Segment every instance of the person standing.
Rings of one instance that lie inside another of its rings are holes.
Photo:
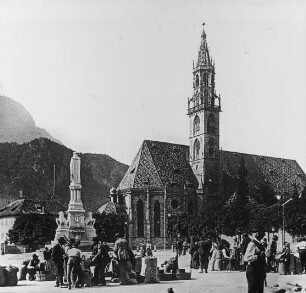
[[[298,251],[301,264],[302,268],[302,273],[305,269],[305,274],[306,272],[306,241],[305,237],[301,238],[301,241],[298,242],[297,247],[297,251]]]
[[[266,254],[267,258],[267,266],[268,272],[273,271],[271,270],[275,271],[276,269],[275,262],[275,258],[277,251],[277,245],[278,237],[277,235],[273,235],[271,244],[270,245],[268,249]]]
[[[51,257],[51,251],[47,248],[49,247],[45,247],[43,254],[44,259],[45,263],[45,269],[51,272],[52,272]]]
[[[205,273],[208,273],[207,268],[208,270],[208,265],[210,252],[212,244],[210,240],[210,239],[202,237],[198,244],[198,252],[200,264],[200,273],[203,273],[203,268],[205,271]]]
[[[281,254],[279,256],[279,273],[282,274],[289,274],[290,272],[290,255],[291,251],[290,248],[290,244],[286,242],[283,248],[283,250]]]
[[[247,271],[246,270],[246,266],[247,264],[244,259],[245,253],[248,245],[251,240],[248,234],[246,232],[243,236],[243,239],[241,245],[241,252],[242,256],[241,259],[242,263],[242,267],[241,272]]]
[[[63,280],[64,272],[64,258],[63,260],[64,252],[63,245],[65,244],[65,240],[64,237],[59,237],[58,242],[53,248],[52,251],[52,256],[51,256],[54,263],[56,275],[56,282],[55,287],[64,286]]]
[[[110,249],[109,248],[107,244],[102,242],[103,243],[99,243],[98,248],[98,253],[93,257],[92,261],[95,265],[94,274],[94,284],[101,286],[105,286],[106,285],[105,274],[105,269],[107,265],[111,260],[108,253]]]
[[[71,244],[72,247],[67,251],[68,258],[67,267],[68,290],[69,289],[71,289],[72,281],[73,277],[72,274],[73,274],[77,276],[77,280],[75,284],[75,288],[82,287],[84,283],[84,281],[83,272],[80,264],[81,260],[81,251],[78,249],[76,241]]]
[[[117,240],[115,241],[114,248],[114,252],[117,258],[118,264],[120,270],[120,274],[121,284],[123,285],[128,284],[129,278],[128,271],[128,267],[130,259],[130,256],[134,254],[130,247],[126,239],[124,239],[118,232],[115,236]]]
[[[265,236],[264,227],[258,227],[255,233],[252,241],[250,241],[247,247],[245,255],[245,260],[247,263],[246,276],[248,284],[248,293],[263,293],[264,289],[264,284],[266,276],[265,265],[266,267],[265,251],[264,247],[261,243],[261,239]]]
[[[198,241],[197,243],[196,239],[192,239],[190,247],[190,253],[191,257],[190,268],[193,269],[198,269],[199,267],[199,263],[198,246]]]

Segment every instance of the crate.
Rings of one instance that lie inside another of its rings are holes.
[[[55,275],[53,273],[50,273],[46,274],[36,274],[35,276],[37,281],[54,281],[55,279]]]

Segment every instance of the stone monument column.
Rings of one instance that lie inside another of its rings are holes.
[[[74,211],[85,212],[82,202],[81,197],[81,189],[82,189],[80,172],[81,160],[77,153],[75,152],[74,152],[70,162],[70,180],[71,182],[69,187],[70,189],[70,200],[68,210],[68,212]]]

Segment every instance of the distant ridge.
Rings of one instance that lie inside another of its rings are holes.
[[[61,144],[63,143],[53,137],[44,129],[37,126],[36,125],[34,120],[30,113],[27,111],[23,105],[8,97],[0,96],[0,142],[15,142],[19,144],[23,143],[28,142],[37,138],[44,137]]]
[[[45,138],[39,138],[27,143],[22,144],[10,143],[0,143],[0,208],[18,199],[24,199],[47,200],[51,198],[53,193],[53,173],[55,164],[55,194],[53,198],[68,208],[70,197],[69,185],[70,183],[70,162],[73,152],[71,149]],[[109,200],[109,192],[112,187],[117,187],[122,179],[128,168],[128,166],[117,161],[107,155],[101,154],[92,154],[87,153],[80,154],[81,160],[82,201],[86,210],[96,212],[100,206]]]

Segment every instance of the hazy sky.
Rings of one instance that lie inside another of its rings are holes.
[[[306,5],[304,0],[249,1],[245,0],[199,0],[187,1],[172,0],[112,1],[64,0],[20,1],[0,0],[0,93],[10,97],[23,104],[35,119],[37,125],[44,128],[70,148],[80,152],[105,153],[124,163],[130,164],[143,140],[147,139],[188,144],[188,133],[187,98],[192,95],[192,61],[196,58],[204,21],[211,55],[216,63],[216,92],[221,94],[222,102],[220,146],[225,150],[296,159],[306,172],[306,165]]]

